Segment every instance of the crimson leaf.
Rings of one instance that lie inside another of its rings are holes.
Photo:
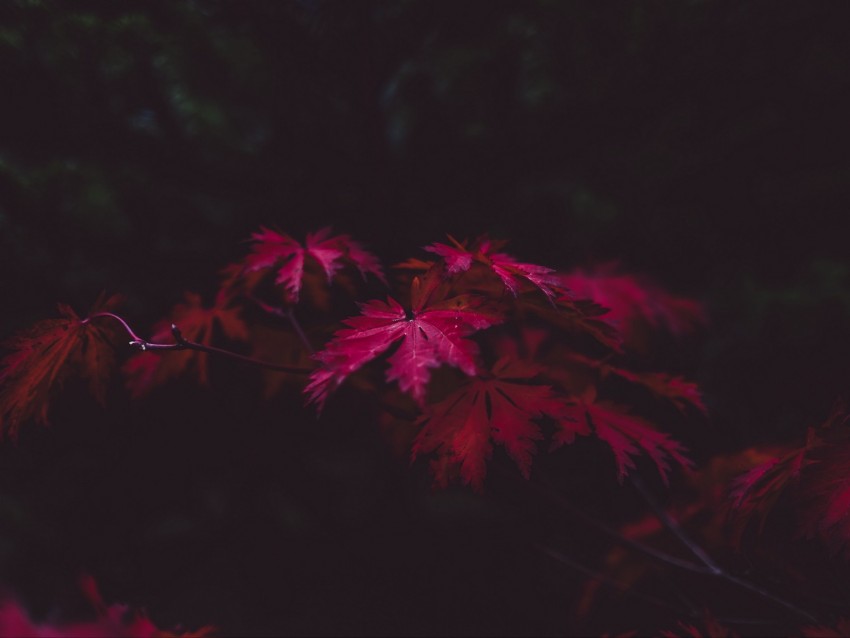
[[[65,379],[74,374],[88,380],[91,392],[100,403],[104,403],[107,382],[114,364],[114,353],[111,341],[114,334],[112,324],[80,318],[68,305],[61,304],[57,307],[62,318],[43,320],[12,338],[4,344],[10,351],[0,364],[0,438],[6,431],[11,438],[16,438],[21,424],[31,419],[41,424],[47,424],[50,403],[56,388],[61,386]],[[117,295],[105,300],[101,296],[92,309],[91,314],[110,309],[119,302]]]
[[[573,413],[559,420],[561,430],[556,433],[553,443],[555,448],[564,443],[571,443],[577,434],[587,434],[587,424],[591,425],[596,436],[610,447],[614,455],[618,471],[620,482],[630,470],[635,468],[634,457],[642,453],[648,455],[655,464],[663,481],[667,483],[670,470],[670,459],[686,467],[690,467],[692,463],[685,455],[686,448],[666,434],[657,430],[648,422],[641,418],[626,412],[620,407],[610,403],[592,401],[592,397],[587,397],[569,410]]]
[[[307,235],[304,246],[289,236],[263,227],[261,231],[252,235],[253,242],[252,253],[245,258],[244,263],[245,273],[274,267],[278,268],[275,283],[283,285],[291,301],[297,303],[300,295],[305,267],[305,261],[308,256],[319,264],[330,282],[338,270],[346,263],[354,265],[364,277],[370,272],[386,284],[384,275],[378,259],[347,235],[332,235],[329,227]]]
[[[388,359],[390,366],[387,372],[387,381],[398,381],[401,390],[410,394],[420,405],[424,403],[426,386],[430,378],[430,369],[445,364],[458,368],[470,376],[476,373],[477,344],[467,338],[473,332],[497,324],[502,319],[484,307],[478,298],[463,295],[429,306],[417,308],[420,304],[415,302],[413,310],[409,315],[398,302],[389,296],[386,302],[373,300],[361,305],[362,314],[343,321],[349,327],[338,331],[316,358],[325,365],[312,373],[310,382],[305,389],[309,402],[317,404],[321,408],[330,392],[340,385],[344,379],[400,340],[400,346]]]
[[[529,365],[503,358],[493,368],[491,376],[472,379],[445,399],[428,407],[418,422],[424,426],[414,443],[412,454],[414,458],[423,453],[437,452],[447,458],[448,463],[460,463],[460,478],[477,490],[481,489],[486,473],[486,461],[492,455],[492,442],[503,445],[519,467],[524,476],[528,478],[536,439],[543,437],[534,420],[546,415],[557,417],[564,411],[564,402],[554,394],[549,386],[529,383],[538,371]],[[444,474],[438,472],[437,481],[443,484],[446,480]]]
[[[499,278],[507,289],[516,297],[520,290],[520,281],[524,280],[531,283],[551,299],[555,298],[561,287],[559,279],[551,268],[517,261],[514,257],[498,251],[504,243],[491,240],[485,237],[480,237],[468,249],[465,242],[461,243],[449,236],[452,245],[434,243],[426,247],[425,250],[436,254],[444,259],[448,274],[467,272],[475,261],[483,264],[491,269]]]

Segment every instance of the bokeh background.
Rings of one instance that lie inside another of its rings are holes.
[[[57,300],[85,312],[101,290],[126,294],[125,315],[142,331],[165,315],[185,290],[214,291],[218,269],[246,252],[246,238],[263,223],[299,236],[325,225],[354,235],[391,265],[446,235],[509,238],[509,251],[525,260],[562,268],[613,262],[705,303],[712,321],[701,334],[659,349],[658,364],[700,381],[712,417],[685,440],[700,457],[761,442],[798,440],[847,388],[850,354],[850,285],[845,217],[850,203],[850,43],[845,5],[780,0],[587,2],[503,1],[154,0],[150,2],[9,0],[0,4],[0,308],[0,335],[54,314]],[[117,381],[106,411],[69,386],[53,413],[51,429],[27,428],[17,446],[4,442],[0,455],[0,576],[38,614],[82,609],[73,584],[81,568],[96,574],[108,599],[144,604],[161,624],[215,624],[226,632],[280,634],[549,634],[634,628],[644,617],[575,621],[572,604],[581,579],[528,544],[531,527],[568,524],[514,501],[455,490],[432,494],[424,471],[395,456],[366,405],[362,414],[332,412],[318,424],[301,407],[296,388],[268,402],[227,376],[246,374],[221,365],[213,393],[178,383],[141,403],[128,404]],[[577,459],[575,475],[595,471],[595,461]]]

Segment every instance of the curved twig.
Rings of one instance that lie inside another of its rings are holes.
[[[313,369],[294,366],[282,365],[261,360],[224,349],[199,343],[185,339],[176,324],[171,324],[171,330],[175,339],[174,343],[161,343],[151,342],[138,336],[123,318],[111,312],[100,312],[92,315],[83,320],[85,324],[92,319],[106,317],[113,319],[119,322],[130,337],[129,345],[137,348],[142,351],[160,352],[174,350],[191,350],[224,356],[240,361],[261,367],[278,371],[299,374],[309,374]]]

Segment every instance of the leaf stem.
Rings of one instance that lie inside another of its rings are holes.
[[[657,606],[672,610],[680,614],[685,613],[693,617],[693,613],[685,612],[674,604],[659,598],[639,592],[620,581],[607,576],[582,564],[561,552],[543,544],[535,543],[534,546],[540,551],[557,561],[613,589],[643,601],[648,602]]]
[[[710,574],[752,592],[789,610],[811,622],[818,622],[817,618],[805,610],[782,598],[773,594],[760,586],[754,583],[736,576],[728,572],[719,565],[691,538],[684,531],[678,523],[661,505],[654,496],[646,487],[638,476],[633,475],[628,478],[650,507],[655,515],[673,535],[701,561],[709,571]]]
[[[733,575],[721,567],[694,541],[685,533],[674,519],[667,514],[654,497],[644,488],[642,493],[647,502],[661,522],[700,560],[702,564],[682,559],[654,548],[640,541],[627,537],[617,530],[580,509],[567,500],[554,488],[539,477],[536,481],[522,482],[541,492],[558,505],[586,524],[597,529],[619,544],[630,548],[656,560],[690,572],[717,577],[754,593],[761,597],[785,608],[810,622],[818,622],[817,618],[805,610],[782,598],[771,593],[757,584]],[[636,477],[630,477],[635,483]]]
[[[657,549],[640,541],[627,537],[619,531],[580,509],[561,495],[547,483],[539,479],[527,483],[545,495],[559,506],[589,526],[597,529],[619,544],[630,548],[656,560],[684,570],[699,574],[714,574],[708,567],[672,555]]]
[[[252,294],[246,294],[247,298],[259,305],[261,309],[270,314],[287,319],[292,326],[308,353],[312,356],[315,352],[294,312],[293,306],[288,306],[286,310],[266,303]]]
[[[193,350],[223,356],[246,363],[278,371],[300,374],[308,374],[312,369],[294,366],[281,365],[257,359],[224,349],[199,343],[185,339],[177,326],[172,324],[171,329],[175,339],[175,343],[161,343],[151,342],[138,336],[123,318],[111,312],[98,312],[82,320],[84,324],[93,319],[106,317],[118,321],[130,337],[129,345],[144,351],[158,352],[176,350]]]
[[[292,306],[289,306],[286,311],[286,315],[298,336],[311,356],[315,353],[314,349],[310,343],[295,314]]]
[[[648,490],[639,476],[632,474],[627,477],[650,507],[655,515],[664,525],[679,541],[715,575],[722,575],[724,571],[696,542],[687,535],[678,523],[655,498],[653,494]]]
[[[559,562],[599,582],[604,585],[621,593],[676,612],[695,620],[704,619],[704,615],[692,605],[688,605],[689,609],[686,611],[669,602],[657,597],[639,592],[625,583],[590,568],[582,564],[565,554],[541,543],[533,544],[538,550]],[[750,626],[765,626],[772,625],[777,622],[771,619],[715,616],[714,620],[719,623]]]

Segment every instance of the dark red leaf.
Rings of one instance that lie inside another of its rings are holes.
[[[443,464],[460,464],[460,479],[480,491],[486,472],[486,462],[491,456],[493,442],[502,445],[518,465],[523,475],[528,479],[535,443],[542,435],[534,420],[546,415],[557,418],[564,412],[564,401],[553,393],[549,386],[531,383],[530,379],[537,375],[537,370],[533,367],[503,358],[493,367],[492,376],[474,378],[442,401],[428,407],[419,421],[423,428],[413,444],[412,457],[436,451],[443,459]],[[437,476],[439,482],[445,482],[445,474]]]
[[[114,325],[108,318],[82,319],[68,306],[59,304],[61,318],[42,321],[15,336],[4,344],[10,351],[0,363],[0,438],[6,433],[15,439],[22,423],[31,419],[40,424],[47,424],[50,405],[55,393],[70,376],[75,375],[88,380],[91,392],[100,403],[104,403],[107,383],[114,366]],[[112,309],[119,299],[114,296],[106,300],[98,299],[90,314]]]
[[[52,622],[39,623],[31,619],[24,607],[14,598],[0,599],[0,636],[68,638],[200,638],[212,635],[214,628],[210,626],[203,627],[195,631],[182,632],[178,629],[171,631],[159,629],[142,610],[131,610],[128,605],[120,604],[105,605],[94,580],[88,576],[83,576],[80,583],[84,593],[91,603],[98,617],[92,620],[62,623]]]
[[[831,626],[820,625],[816,626],[806,626],[801,628],[801,633],[804,638],[845,638],[850,635],[850,619],[842,617],[836,621],[835,625]]]
[[[560,277],[560,284],[566,287],[575,298],[588,298],[610,310],[602,319],[618,328],[626,339],[630,339],[637,325],[642,322],[653,328],[664,327],[674,334],[679,335],[692,331],[695,327],[706,322],[706,316],[702,305],[691,299],[672,295],[647,279],[619,273],[610,265],[593,271],[576,270]]]
[[[808,430],[805,444],[797,447],[789,446],[733,481],[731,493],[733,507],[736,511],[736,536],[740,537],[747,524],[754,517],[758,517],[761,530],[767,516],[778,500],[789,491],[790,486],[797,488],[793,494],[801,516],[801,529],[810,537],[819,537],[835,552],[850,555],[850,444],[850,424],[843,404],[838,403],[824,424]]]
[[[570,353],[569,359],[596,369],[603,375],[613,374],[645,388],[657,397],[669,400],[683,413],[688,405],[698,409],[702,414],[707,414],[707,410],[698,387],[696,383],[688,381],[682,378],[664,373],[650,372],[635,372],[576,353]]]
[[[634,467],[634,458],[640,454],[646,454],[655,464],[664,482],[668,481],[671,460],[675,461],[686,468],[693,464],[685,455],[686,449],[668,435],[655,429],[651,424],[613,404],[585,399],[572,408],[570,418],[560,419],[561,430],[557,433],[553,442],[555,446],[572,442],[577,434],[582,434],[581,425],[582,420],[586,420],[592,425],[594,434],[609,446],[614,454],[620,480]]]
[[[803,532],[810,538],[820,537],[831,551],[850,557],[850,437],[837,440],[832,440],[810,450],[806,458],[806,467],[801,479],[801,519]]]

